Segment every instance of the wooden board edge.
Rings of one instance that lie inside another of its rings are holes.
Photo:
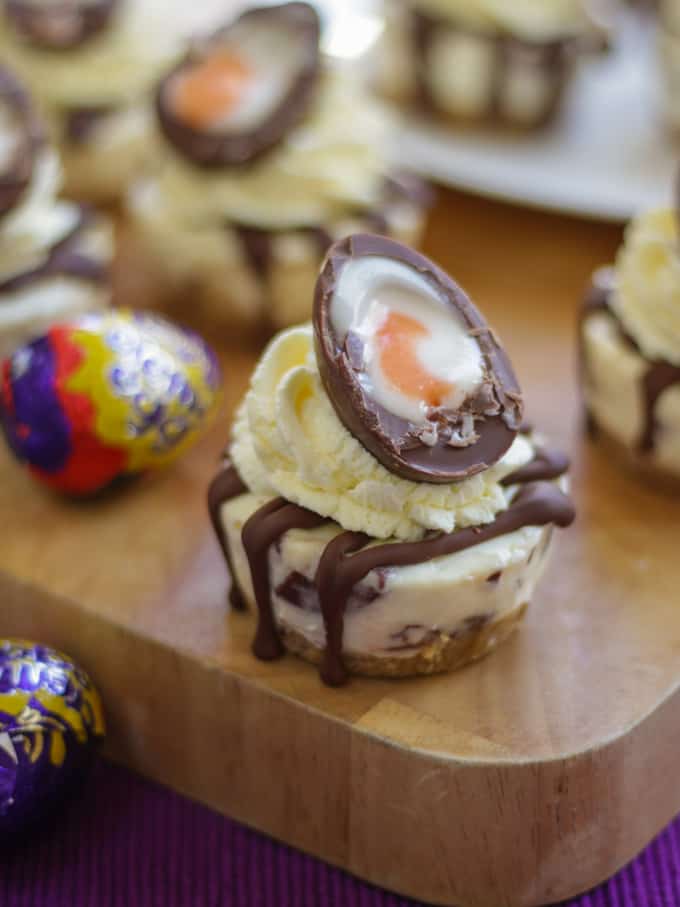
[[[680,695],[677,691],[624,736],[577,755],[539,762],[460,761],[360,730],[221,670],[218,664],[200,662],[78,606],[0,573],[0,598],[3,603],[3,633],[39,639],[68,651],[91,672],[108,706],[110,734],[108,754],[132,768],[242,822],[380,886],[436,904],[466,907],[530,907],[571,897],[603,881],[638,853],[680,808],[680,787],[675,756],[680,745]]]

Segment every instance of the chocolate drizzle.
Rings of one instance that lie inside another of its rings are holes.
[[[643,428],[636,445],[639,454],[648,455],[654,452],[658,433],[657,406],[660,397],[669,388],[676,385],[680,386],[680,367],[662,360],[652,361],[648,360],[633,337],[625,329],[618,315],[610,304],[611,296],[614,291],[614,271],[610,268],[603,268],[596,273],[584,301],[581,322],[581,344],[582,372],[587,381],[587,357],[583,348],[583,325],[588,318],[597,313],[607,314],[615,324],[622,342],[644,359],[648,366],[641,380],[641,395],[643,403]],[[587,425],[590,435],[596,434],[597,429],[596,419],[589,410],[586,414]]]
[[[0,219],[17,206],[31,183],[38,153],[42,149],[45,140],[44,129],[34,109],[27,92],[16,78],[6,69],[0,66],[0,103],[6,108],[17,131],[17,147],[8,164],[0,173]]]
[[[272,269],[274,243],[279,236],[292,234],[307,237],[314,245],[320,261],[333,243],[333,237],[323,226],[299,227],[281,230],[261,228],[230,221],[229,227],[233,229],[240,243],[244,257],[255,275],[266,284]],[[358,210],[349,216],[363,222],[375,232],[386,234],[390,232],[389,210],[393,206],[402,203],[411,205],[418,210],[429,207],[433,200],[433,191],[424,181],[413,175],[404,173],[397,173],[385,178],[382,203],[378,208],[366,210]]]
[[[533,482],[554,480],[565,474],[568,470],[570,465],[569,458],[560,452],[543,449],[538,449],[531,461],[503,479],[501,483],[505,487],[520,484],[524,484]]]
[[[419,541],[370,544],[371,538],[363,533],[339,532],[324,549],[317,568],[314,584],[326,631],[326,643],[321,666],[321,676],[325,683],[334,686],[344,683],[347,678],[342,656],[345,610],[355,587],[373,571],[422,563],[440,557],[456,553],[527,526],[570,525],[575,515],[571,500],[552,482],[533,480],[532,475],[550,474],[553,478],[560,467],[565,471],[568,463],[556,454],[540,452],[533,471],[525,467],[514,474],[513,484],[521,486],[507,510],[499,513],[491,523],[458,530],[452,533],[431,533]],[[284,651],[274,617],[269,571],[269,552],[272,545],[293,528],[312,529],[329,521],[315,513],[278,498],[270,501],[252,515],[242,529],[242,541],[249,563],[259,618],[253,650],[257,657],[267,660],[279,657]],[[223,502],[244,492],[244,486],[230,463],[212,484],[209,493],[209,504],[212,521],[230,567],[233,585],[236,581],[219,514]]]
[[[279,231],[271,229],[259,228],[241,224],[233,223],[231,225],[234,230],[243,250],[244,256],[257,277],[266,283],[271,272],[273,257],[273,245],[277,237],[283,232],[287,235],[289,231]],[[310,227],[308,228],[297,228],[292,232],[298,235],[307,237],[314,243],[319,259],[321,259],[333,241],[327,231],[320,227]]]
[[[8,19],[22,39],[34,46],[49,51],[67,51],[80,47],[107,27],[112,16],[121,0],[59,0],[47,3],[34,0],[4,0],[5,11]]]
[[[84,231],[91,226],[96,216],[93,211],[81,206],[78,221],[71,231],[50,249],[48,255],[42,263],[34,267],[0,280],[0,295],[10,294],[24,289],[34,282],[56,276],[69,277],[97,284],[105,284],[109,276],[109,268],[106,264],[94,258],[91,254],[78,251],[77,247]]]
[[[545,74],[552,77],[552,96],[537,124],[550,119],[558,106],[570,58],[579,41],[570,37],[537,43],[523,40],[516,36],[499,31],[489,33],[477,30],[463,23],[454,23],[445,18],[431,15],[420,10],[411,10],[410,30],[416,65],[416,100],[421,109],[431,114],[438,112],[438,105],[430,84],[430,52],[436,36],[444,32],[453,32],[485,40],[494,50],[493,72],[489,103],[481,118],[494,121],[511,119],[503,112],[503,97],[509,70],[515,60],[523,58],[530,60]]]
[[[71,108],[65,111],[64,117],[63,138],[72,145],[80,145],[87,142],[101,120],[116,110],[115,105],[100,105],[98,106]]]
[[[320,74],[320,22],[315,8],[306,2],[291,2],[276,6],[252,8],[248,10],[201,45],[197,45],[161,82],[156,94],[156,110],[160,127],[168,141],[186,158],[196,166],[207,169],[216,169],[253,163],[277,146],[305,117],[315,97]],[[197,65],[211,52],[230,37],[230,33],[272,26],[281,30],[281,44],[291,40],[291,36],[302,37],[306,46],[296,61],[298,66],[282,99],[265,119],[246,129],[201,130],[182,120],[173,110],[172,89],[178,78]]]
[[[246,609],[246,604],[237,581],[230,550],[220,513],[222,504],[248,491],[235,468],[228,462],[211,483],[208,492],[208,506],[211,522],[224,556],[232,580],[229,599],[231,606],[236,610],[242,611]]]
[[[291,529],[313,529],[327,521],[313,512],[277,497],[255,512],[245,523],[242,530],[242,542],[249,563],[259,618],[253,649],[254,655],[263,660],[270,660],[280,657],[284,650],[280,639],[273,612],[269,572],[269,547]]]

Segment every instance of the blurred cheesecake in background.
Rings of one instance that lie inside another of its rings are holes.
[[[171,63],[181,48],[176,30],[168,27],[167,12],[156,0],[77,0],[67,3],[41,2],[37,0],[0,0],[0,53],[3,60],[21,76],[42,106],[62,155],[66,192],[91,201],[116,201],[143,161],[150,132],[149,91],[161,71]]]
[[[600,269],[594,276],[583,310],[581,331],[583,388],[590,432],[596,441],[622,454],[625,460],[646,477],[669,479],[680,488],[680,235],[677,212],[670,208],[660,208],[640,215],[629,225],[614,267]]]
[[[250,9],[223,28],[193,43],[183,60],[158,82],[156,97],[157,147],[149,173],[134,184],[127,201],[137,247],[145,250],[148,262],[155,263],[154,284],[167,300],[187,300],[194,315],[199,308],[213,326],[241,324],[279,328],[309,317],[312,290],[324,253],[333,240],[356,230],[384,233],[410,243],[418,242],[430,193],[417,178],[393,172],[387,156],[393,125],[381,104],[365,89],[354,70],[323,57],[320,51],[320,21],[313,6],[296,2]]]
[[[61,183],[61,171],[58,156],[47,140],[44,127],[24,86],[5,67],[0,67],[0,359],[10,354],[16,347],[40,334],[51,325],[88,311],[104,308],[110,303],[109,267],[113,256],[113,234],[109,219],[79,204],[56,199]]]
[[[603,44],[607,33],[602,19],[582,0],[409,0],[387,0],[387,22],[377,57],[377,83],[381,93],[419,112],[459,123],[489,123],[528,129],[540,126],[556,114],[576,60],[583,51]]]

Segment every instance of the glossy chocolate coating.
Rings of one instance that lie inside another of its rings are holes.
[[[337,414],[345,426],[390,472],[409,480],[441,484],[461,481],[484,470],[499,460],[512,444],[522,423],[523,405],[520,390],[509,359],[480,313],[454,281],[427,258],[399,243],[381,236],[359,234],[336,243],[329,251],[316,286],[313,321],[316,352],[322,381]],[[434,293],[452,310],[476,341],[482,355],[484,378],[481,388],[463,404],[460,412],[441,411],[436,421],[442,430],[433,446],[421,441],[422,427],[390,412],[370,396],[360,383],[356,362],[347,347],[348,336],[341,345],[334,332],[330,310],[341,273],[347,263],[365,256],[374,256],[397,261],[411,268],[429,283]],[[476,440],[466,446],[453,446],[449,443],[452,429],[463,413],[473,415]]]
[[[156,109],[160,127],[168,141],[186,158],[199,167],[213,169],[250,164],[276,146],[305,116],[314,97],[318,81],[320,61],[319,49],[320,25],[318,15],[313,7],[303,2],[292,2],[277,6],[250,9],[230,24],[216,32],[208,41],[192,49],[183,61],[175,67],[161,82],[156,95]],[[271,27],[273,25],[281,31],[281,41],[285,42],[288,34],[303,35],[306,51],[297,68],[286,91],[274,110],[260,122],[246,129],[200,130],[181,120],[172,109],[171,90],[177,78],[196,65],[219,46],[221,41],[227,39],[232,29]]]
[[[32,45],[47,50],[61,51],[74,49],[83,44],[106,28],[120,0],[63,0],[53,3],[42,3],[35,0],[4,0],[7,17],[22,38]]]
[[[44,130],[26,90],[10,71],[0,65],[0,103],[5,109],[7,118],[16,130],[18,140],[15,150],[0,173],[0,219],[14,208],[20,201],[31,181],[37,155],[44,143]]]

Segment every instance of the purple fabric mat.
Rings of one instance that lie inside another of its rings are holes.
[[[416,907],[415,902],[377,890],[323,864],[276,843],[106,762],[98,763],[84,791],[49,830],[16,852],[0,855],[0,907]],[[680,822],[678,818],[634,863],[597,891],[571,902],[569,907],[680,907]]]

